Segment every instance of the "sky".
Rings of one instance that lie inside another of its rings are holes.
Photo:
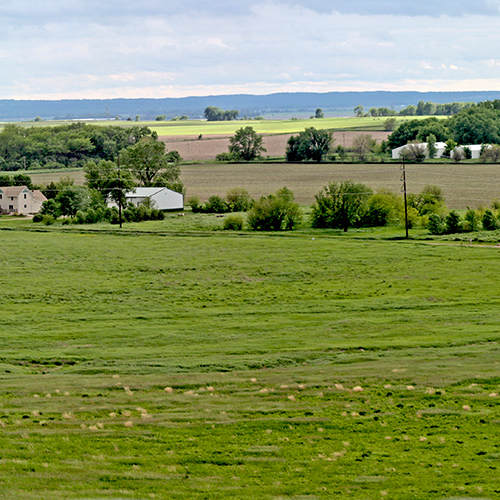
[[[0,99],[67,99],[154,98],[233,94],[268,94],[276,92],[313,92],[390,90],[437,91],[500,90],[500,0],[318,0],[43,0],[0,0]]]

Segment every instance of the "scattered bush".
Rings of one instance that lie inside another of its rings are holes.
[[[484,212],[482,219],[482,221],[483,229],[487,231],[491,231],[495,230],[499,228],[499,223],[492,210],[488,209]]]
[[[480,219],[477,211],[472,209],[468,209],[466,213],[462,222],[461,227],[462,231],[467,232],[477,231],[480,226]]]
[[[300,223],[302,219],[300,208],[294,201],[294,195],[290,190],[285,187],[275,193],[266,197],[262,197],[254,203],[247,215],[247,223],[252,230],[267,231],[291,230],[297,227]]]
[[[346,232],[350,226],[359,226],[363,221],[368,209],[368,200],[372,194],[372,190],[362,183],[355,183],[349,180],[341,183],[332,183],[325,187],[315,196],[316,201],[312,207],[311,220],[312,227],[317,228],[341,228]]]
[[[250,196],[247,190],[240,188],[231,188],[226,194],[226,200],[230,211],[235,212],[245,211],[249,210],[253,202],[253,200]]]
[[[240,215],[233,214],[224,219],[223,228],[225,230],[242,230],[243,228],[244,221],[242,216]]]
[[[485,146],[482,150],[480,157],[481,160],[485,162],[489,162],[496,163],[500,160],[500,146],[495,144],[490,146]]]
[[[187,204],[190,206],[193,213],[198,213],[203,211],[203,206],[199,197],[197,196],[192,196],[187,200]]]
[[[46,214],[42,216],[42,220],[43,224],[48,225],[53,225],[56,220],[56,219],[53,215],[47,214]]]
[[[393,193],[377,193],[369,198],[367,211],[364,218],[364,224],[371,226],[384,226],[392,222],[397,219],[398,214],[401,209],[401,198]]]
[[[446,225],[444,220],[439,215],[435,214],[430,214],[428,218],[427,228],[431,234],[436,235],[440,235],[446,233]]]
[[[232,161],[234,160],[234,156],[230,153],[228,152],[224,152],[216,155],[215,160],[216,158],[216,161],[224,162],[225,161]]]
[[[227,202],[221,197],[216,195],[212,195],[205,204],[202,210],[207,213],[215,213],[220,214],[228,212],[230,210]]]
[[[459,233],[461,229],[461,219],[459,214],[455,210],[451,210],[448,214],[445,219],[446,228],[446,232],[450,234]]]

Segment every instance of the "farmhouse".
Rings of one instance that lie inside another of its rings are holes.
[[[35,214],[39,212],[43,202],[47,199],[40,190],[36,190],[32,191],[25,186],[10,186],[8,187],[0,187],[0,213],[14,214],[14,213],[26,215],[31,214]]]
[[[142,204],[151,204],[152,207],[162,210],[184,210],[184,196],[180,193],[178,193],[165,187],[139,187],[134,190],[127,192],[125,195],[127,203],[131,203],[135,206],[138,206]],[[116,206],[115,202],[109,202],[108,206]]]
[[[458,146],[454,151],[460,150],[458,151],[464,152],[464,148],[468,148],[471,153],[471,159],[479,159],[482,151],[483,145],[466,145],[464,146]],[[436,153],[435,158],[442,158],[447,146],[445,142],[436,142],[435,145],[436,149]],[[401,158],[401,154],[409,147],[409,144],[398,147],[392,150],[392,159],[396,160]],[[414,145],[419,146],[425,149],[427,159],[429,156],[427,143],[413,143]]]

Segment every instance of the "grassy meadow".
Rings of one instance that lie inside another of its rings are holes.
[[[148,121],[132,122],[128,121],[104,120],[94,121],[90,120],[78,120],[85,123],[102,126],[116,125],[125,127],[140,126],[146,126],[155,131],[161,136],[219,135],[232,135],[238,129],[245,126],[252,126],[260,134],[296,133],[304,130],[304,128],[313,126],[318,129],[365,130],[384,130],[384,123],[388,117],[330,117],[332,118],[314,119],[247,120],[223,121],[190,120],[184,121]],[[68,124],[68,121],[44,121],[40,122],[29,122],[15,123],[19,125],[32,127],[49,126]],[[0,131],[6,124],[0,123]],[[398,122],[405,118],[396,118]]]
[[[172,231],[187,218],[172,216],[163,221],[112,228],[41,227],[25,221],[0,220],[0,293],[2,306],[0,372],[0,498],[5,499],[298,499],[402,499],[498,498],[500,379],[498,249],[492,246],[390,240],[394,228],[379,237],[371,231],[336,232],[304,231],[288,234],[230,234],[220,231]]]

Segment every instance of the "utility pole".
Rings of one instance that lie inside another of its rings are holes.
[[[118,182],[119,194],[118,198],[119,218],[119,226],[121,230],[122,228],[122,195],[123,195],[121,183],[120,161],[120,158],[119,153],[117,159],[118,173]]]
[[[403,183],[402,192],[403,190],[404,198],[405,220],[405,226],[406,236],[407,240],[409,238],[408,225],[408,218],[407,201],[407,197],[406,176],[405,163],[403,159],[403,161],[401,166],[402,174],[401,179],[400,179]]]

